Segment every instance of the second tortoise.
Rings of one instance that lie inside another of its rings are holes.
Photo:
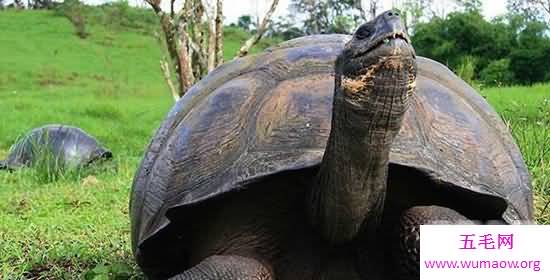
[[[103,146],[92,136],[81,129],[73,126],[57,124],[50,124],[32,130],[16,142],[10,149],[7,159],[0,161],[0,169],[16,169],[31,166],[38,164],[48,164],[52,167],[63,168],[79,168],[88,166],[93,163],[112,158],[112,152]]]

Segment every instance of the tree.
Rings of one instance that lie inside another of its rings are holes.
[[[318,4],[317,1],[311,0],[293,0],[290,7],[298,12],[306,15],[306,19],[304,21],[304,26],[306,34],[314,34],[327,33],[328,31],[329,20],[328,19],[328,9],[326,1],[321,1]]]
[[[78,0],[66,0],[60,4],[56,5],[56,13],[65,17],[70,21],[75,29],[75,33],[79,38],[84,39],[91,35],[87,31],[86,25],[87,27],[86,19],[84,15],[84,9],[85,7],[83,3]]]
[[[547,66],[550,62],[550,38],[548,38],[548,25],[536,19],[530,19],[522,14],[513,14],[487,21],[476,9],[465,12],[452,12],[445,18],[435,17],[429,22],[418,23],[412,37],[417,53],[437,60],[447,65],[467,79],[481,79],[488,85],[507,84],[515,82],[529,84],[543,81],[550,78],[550,71]]]
[[[169,11],[164,11],[161,7],[161,0],[146,0],[160,19],[161,26],[164,36],[164,44],[168,51],[169,59],[165,58],[161,59],[160,65],[167,83],[175,100],[179,99],[196,81],[218,66],[223,63],[223,0],[211,0],[216,2],[204,0],[184,0],[179,11],[175,9],[175,0],[169,0]],[[246,46],[243,51],[247,52],[261,37],[257,32],[252,40],[247,41]],[[270,12],[268,14],[265,25],[269,22]],[[177,87],[172,82],[175,75]],[[278,1],[274,0],[273,11]]]
[[[13,3],[16,8],[20,9],[24,9],[24,5],[22,0],[14,0],[14,2]]]
[[[546,16],[550,16],[550,0],[511,0],[513,1],[509,1],[509,6],[514,6],[522,8],[522,10],[530,10],[530,11],[540,15],[545,14]]]
[[[550,0],[528,0],[526,1],[537,6],[543,9],[547,16],[550,16]]]
[[[426,12],[429,8],[433,2],[433,0],[405,0],[400,2],[397,6],[401,13],[405,24],[408,30],[412,33],[415,27],[421,18],[426,15]]]
[[[161,0],[146,0],[159,17],[172,67],[170,67],[165,57],[161,61],[161,68],[168,84],[172,91],[172,94],[176,100],[184,94],[187,90],[195,81],[196,77],[200,77],[208,71],[213,69],[220,61],[216,61],[216,25],[214,22],[215,14],[206,14],[206,8],[204,4],[201,0],[186,0],[179,11],[175,11],[175,0],[170,0],[170,9],[167,13],[161,9]],[[173,91],[176,87],[172,85],[172,68],[175,70],[177,83],[177,91]],[[216,13],[215,6],[210,11]],[[208,30],[203,30],[205,25]]]
[[[292,14],[285,17],[279,17],[270,27],[270,32],[275,36],[281,37],[284,40],[288,40],[303,36],[305,35],[304,31],[300,28],[295,25],[295,19]]]
[[[550,63],[550,40],[543,34],[547,31],[547,27],[544,23],[535,21],[529,21],[519,34],[518,39],[519,47],[512,50],[510,56],[510,67],[516,79],[520,82],[530,84],[544,81],[550,71],[548,70],[548,66]]]
[[[305,34],[347,33],[351,32],[351,28],[356,26],[360,16],[356,14],[358,10],[362,14],[364,14],[363,6],[361,5],[360,1],[354,0],[291,0],[291,10],[304,15],[305,19],[303,23]],[[348,24],[349,22],[353,22],[353,24]]]
[[[360,1],[355,1],[356,3],[355,7],[356,6],[359,10],[363,20],[369,20],[374,19],[377,15],[381,6],[381,1],[379,0],[368,0],[365,5],[359,0]]]
[[[482,9],[482,5],[481,0],[455,0],[455,2],[467,12],[475,11],[480,12]]]
[[[501,49],[509,45],[505,40],[507,38],[502,38],[503,42],[495,43],[496,39],[501,39],[500,34],[496,34],[496,27],[486,21],[480,13],[476,11],[470,12],[455,12],[451,13],[445,18],[434,17],[430,22],[418,24],[412,39],[416,49],[419,54],[436,59],[448,65],[453,69],[457,69],[459,65],[463,63],[465,56],[471,56],[475,57],[476,66],[483,68],[489,63],[489,60],[500,58],[496,56],[506,52]]]
[[[54,8],[55,4],[53,1],[54,0],[29,0],[28,4],[28,8],[31,9],[50,9]]]
[[[484,69],[480,73],[480,78],[484,83],[485,85],[492,86],[510,85],[514,80],[514,76],[510,68],[510,59],[506,58],[493,61]]]
[[[238,20],[237,25],[245,30],[249,31],[254,24],[253,25],[252,18],[250,15],[243,15],[238,18]]]
[[[508,0],[507,4],[507,8],[510,14],[520,14],[529,20],[543,20],[550,24],[550,0]]]

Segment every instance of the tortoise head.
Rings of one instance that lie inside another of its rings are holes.
[[[391,102],[393,111],[388,113],[395,113],[397,118],[404,113],[408,106],[408,99],[415,89],[416,71],[416,54],[398,12],[394,11],[386,11],[371,21],[359,26],[352,38],[346,45],[336,61],[336,82],[340,89],[346,102],[356,109],[368,111],[373,113],[389,108],[383,105]],[[387,115],[382,113],[377,116]]]
[[[337,58],[335,66],[335,82],[331,130],[319,172],[310,192],[309,215],[312,225],[318,228],[323,238],[334,243],[346,242],[355,239],[363,227],[373,232],[378,229],[383,210],[391,144],[401,127],[405,113],[409,106],[409,97],[414,93],[416,76],[416,56],[399,14],[393,11],[386,11],[371,21],[360,26]],[[372,249],[373,253],[381,251]]]

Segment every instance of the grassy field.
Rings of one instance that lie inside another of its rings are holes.
[[[158,63],[161,53],[155,39],[149,33],[137,30],[92,23],[89,27],[90,37],[84,40],[77,38],[71,25],[65,18],[55,16],[49,12],[0,12],[0,135],[0,159],[5,156],[11,144],[23,133],[34,127],[49,123],[64,123],[78,126],[89,132],[114,151],[118,170],[108,170],[92,176],[71,176],[50,182],[44,179],[32,169],[0,174],[0,279],[112,279],[141,278],[131,258],[129,238],[128,197],[134,172],[150,138],[173,103],[160,73]],[[487,89],[482,92],[508,122],[524,154],[532,175],[536,195],[537,219],[538,223],[550,223],[550,210],[542,211],[550,197],[550,85],[540,85],[529,88],[521,87]],[[231,58],[246,35],[241,32],[231,30],[226,43],[226,57]]]
[[[523,157],[530,171],[535,197],[535,213],[537,222],[543,224],[550,224],[550,105],[550,85],[535,85],[531,87],[517,87],[493,88],[482,90],[482,94],[488,101],[499,113],[511,130],[514,137],[522,152]]]

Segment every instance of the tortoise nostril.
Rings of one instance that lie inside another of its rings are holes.
[[[105,159],[112,159],[113,157],[113,155],[111,151],[106,151],[101,154],[100,158]]]
[[[388,17],[399,17],[399,12],[395,11],[390,11],[386,14],[387,16]]]

